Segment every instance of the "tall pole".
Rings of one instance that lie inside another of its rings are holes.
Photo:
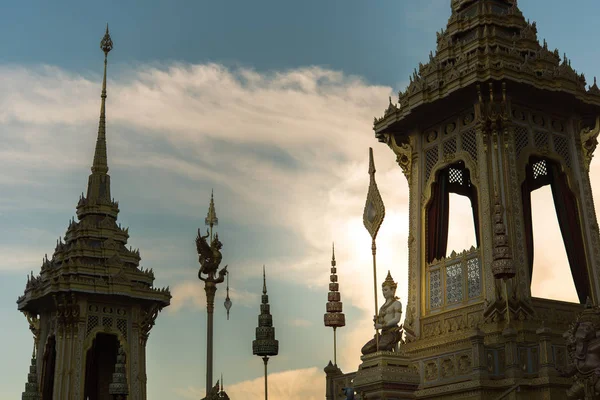
[[[376,244],[375,239],[372,239],[372,259],[373,263],[374,289],[374,293],[375,315],[375,324],[378,320],[378,302],[377,289],[376,266]],[[378,352],[379,346],[379,332],[377,328],[375,337],[376,341],[376,349]]]
[[[214,282],[206,281],[205,284],[205,290],[207,298],[207,346],[206,369],[206,394],[208,397],[208,394],[213,385],[213,379],[212,375],[213,371],[213,324],[214,304],[214,300],[217,288]]]
[[[336,327],[333,327],[334,346],[334,365],[337,365],[336,348],[337,350],[336,337]]]
[[[372,148],[369,148],[369,168],[368,172],[370,176],[370,182],[365,206],[363,216],[363,224],[370,234],[372,238],[373,275],[374,277],[374,292],[375,314],[374,323],[377,324],[378,318],[378,312],[376,266],[376,236],[385,216],[385,208],[375,180],[375,168]],[[376,351],[378,351],[379,337],[379,332],[376,328],[375,341],[376,339]]]
[[[326,327],[333,327],[334,345],[334,365],[337,365],[337,356],[336,328],[345,326],[345,316],[342,311],[343,307],[339,290],[339,285],[337,281],[337,275],[335,255],[335,250],[332,244],[332,250],[331,271],[329,287],[328,300],[326,307],[327,312],[324,316],[324,323]]]
[[[217,273],[222,256],[220,250],[222,245],[218,238],[218,233],[213,238],[213,226],[218,224],[214,202],[214,197],[212,191],[208,214],[205,220],[205,224],[210,227],[210,233],[203,237],[198,229],[198,235],[196,239],[196,244],[201,266],[198,276],[205,284],[204,288],[207,300],[207,342],[206,365],[206,397],[208,395],[213,386],[213,338],[214,326],[213,322],[214,310],[214,302],[217,289],[217,284],[223,282],[227,273],[227,265]],[[206,241],[207,237],[210,237],[210,244]]]
[[[267,379],[268,375],[267,368],[268,358],[266,355],[264,358],[263,356],[264,366],[264,372],[265,396],[265,400],[269,399],[268,398],[268,386]]]

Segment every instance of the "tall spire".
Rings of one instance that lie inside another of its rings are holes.
[[[106,137],[106,119],[105,110],[106,96],[107,59],[108,53],[113,49],[113,43],[110,36],[107,23],[105,34],[100,44],[100,48],[105,53],[104,66],[99,123],[97,139],[91,171],[92,173],[89,178],[88,186],[87,199],[93,202],[100,203],[104,201],[110,203],[110,180],[108,176],[107,152]]]
[[[107,96],[106,88],[107,66],[107,59],[108,53],[113,49],[113,43],[110,36],[107,23],[105,34],[100,44],[100,47],[104,53],[105,56],[104,61],[104,67],[101,100],[101,105],[97,140],[94,157],[93,164],[91,168],[92,173],[106,174],[108,172],[106,144],[105,107],[105,103]]]

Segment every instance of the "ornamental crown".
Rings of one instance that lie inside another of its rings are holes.
[[[389,270],[387,276],[385,280],[382,284],[382,289],[384,286],[388,286],[395,290],[396,290],[397,286],[397,283],[395,282],[394,281]]]

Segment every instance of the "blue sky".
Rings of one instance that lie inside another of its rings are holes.
[[[171,286],[173,305],[161,313],[148,341],[148,399],[191,399],[203,397],[205,374],[205,306],[193,240],[197,227],[203,228],[211,191],[214,187],[225,264],[230,264],[233,307],[228,322],[222,305],[224,288],[219,288],[215,320],[215,376],[223,372],[227,389],[239,398],[258,399],[262,396],[262,361],[250,353],[257,321],[262,265],[267,265],[267,281],[281,354],[270,362],[272,398],[304,399],[323,398],[323,368],[332,356],[332,331],[323,327],[331,244],[335,240],[342,295],[348,326],[339,331],[338,363],[345,372],[357,369],[360,346],[369,338],[373,304],[369,237],[361,222],[367,184],[367,148],[374,146],[377,178],[388,212],[378,239],[378,277],[383,278],[388,269],[399,283],[398,295],[406,302],[407,193],[405,180],[391,152],[373,138],[371,121],[387,107],[388,97],[404,87],[412,71],[434,48],[436,31],[444,27],[450,13],[449,0],[363,1],[308,1],[299,2],[113,1],[98,3],[36,1],[4,4],[0,22],[0,182],[0,312],[3,360],[0,364],[0,398],[15,398],[24,390],[32,340],[25,318],[17,312],[15,300],[23,291],[28,271],[39,271],[43,255],[52,253],[57,238],[64,235],[80,193],[85,190],[97,129],[103,56],[98,45],[108,21],[115,46],[110,54],[107,111],[108,159],[114,196],[120,203],[119,223],[129,228],[131,246],[140,248],[143,267],[155,269],[157,286]],[[595,25],[600,5],[593,1],[529,0],[519,5],[525,15],[537,22],[539,37],[566,54],[590,82],[599,72]],[[573,290],[558,285],[568,276],[559,244],[546,254],[536,254],[536,264],[545,270],[544,279],[534,274],[534,294],[558,298],[574,298]],[[559,231],[540,206],[535,225],[545,243],[558,241]],[[454,249],[471,245],[469,236],[455,235]],[[471,211],[459,207],[451,222],[460,231],[461,217]],[[539,191],[533,201],[543,205],[550,192]],[[593,185],[597,188],[598,162],[592,164]]]

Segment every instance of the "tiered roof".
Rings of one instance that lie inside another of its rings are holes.
[[[86,197],[82,194],[77,205],[77,220],[70,220],[64,240],[60,237],[50,260],[46,255],[42,261],[41,272],[38,276],[30,275],[23,295],[17,301],[19,310],[39,313],[42,303],[59,293],[70,292],[70,302],[76,293],[88,293],[121,296],[158,303],[160,308],[169,305],[171,296],[168,288],[153,288],[154,272],[139,267],[140,253],[138,249],[127,248],[128,228],[124,228],[117,224],[117,216],[119,212],[118,202],[111,198],[106,145],[106,118],[105,114],[107,54],[112,48],[112,41],[107,28],[106,33],[101,43],[101,47],[105,54],[105,64],[102,88],[100,119],[94,157],[89,178]]]
[[[595,78],[592,86],[586,88],[585,77],[573,69],[565,54],[562,58],[558,50],[550,50],[545,40],[541,45],[538,41],[536,23],[525,19],[515,0],[451,0],[452,13],[445,28],[437,33],[437,48],[435,54],[431,52],[427,64],[420,63],[410,78],[410,83],[405,91],[399,93],[398,104],[390,103],[382,118],[375,118],[374,128],[378,135],[383,133],[394,124],[407,118],[412,114],[422,115],[422,106],[447,97],[451,94],[474,83],[495,80],[511,81],[531,86],[538,89],[568,94],[575,104],[600,107],[600,91]]]

